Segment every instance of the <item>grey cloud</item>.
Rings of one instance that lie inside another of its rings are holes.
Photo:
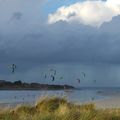
[[[41,27],[40,30],[34,30],[37,32],[33,33],[29,33],[27,32],[18,36],[13,36],[4,44],[7,44],[7,48],[1,48],[6,54],[6,56],[9,56],[12,60],[12,58],[18,60],[24,60],[33,62],[34,61],[40,61],[41,63],[48,62],[46,63],[57,62],[79,62],[92,62],[119,63],[120,58],[119,57],[119,40],[120,36],[117,32],[112,33],[108,31],[104,32],[103,28],[97,29],[89,27],[82,25],[68,25],[70,24],[60,22],[54,25],[49,26],[45,27],[45,26]],[[42,29],[44,30],[42,32],[41,28]]]
[[[22,18],[23,14],[20,12],[17,12],[13,13],[13,14],[9,21],[7,22],[9,23],[15,20],[20,20]]]
[[[111,22],[105,23],[101,26],[99,32],[106,34],[112,34],[117,36],[115,37],[119,37],[120,30],[119,32],[120,25],[120,21],[119,23],[120,19],[120,15],[115,17],[114,17]]]
[[[2,16],[2,19],[0,19],[0,74],[0,78],[13,79],[11,78],[17,79],[17,78],[26,80],[27,79],[28,81],[33,79],[40,80],[40,75],[41,71],[45,71],[47,69],[52,67],[56,68],[60,72],[58,77],[64,74],[66,80],[65,82],[69,84],[70,80],[72,85],[74,77],[79,77],[79,71],[85,71],[89,77],[81,84],[93,85],[92,80],[94,79],[98,79],[98,85],[104,83],[106,85],[109,80],[111,81],[110,86],[114,82],[112,81],[115,77],[118,84],[120,76],[117,75],[120,68],[114,68],[114,64],[119,66],[120,62],[120,46],[119,48],[120,40],[120,30],[119,32],[120,24],[120,16],[115,17],[112,21],[108,23],[104,23],[99,29],[75,23],[69,24],[65,22],[61,21],[57,23],[52,25],[48,25],[45,23],[46,19],[44,19],[43,15],[40,10],[41,10],[38,4],[39,1],[34,3],[30,1],[28,9],[21,7],[22,5],[26,8],[28,1],[24,3],[19,1],[18,3],[13,0],[11,4],[9,9],[5,7],[5,2],[2,3],[5,8],[0,8],[0,16]],[[17,74],[15,78],[10,73],[7,67],[10,63],[14,63],[18,65]],[[22,13],[21,19],[16,21],[12,21],[10,25],[6,24],[13,14],[19,11]],[[30,6],[34,6],[32,10]],[[16,7],[13,7],[13,2]],[[1,11],[4,10],[4,15]],[[5,1],[8,3],[8,0]],[[67,65],[70,64],[71,66]],[[88,67],[85,66],[88,65]],[[115,71],[115,73],[112,72]],[[41,81],[44,82],[44,80]]]

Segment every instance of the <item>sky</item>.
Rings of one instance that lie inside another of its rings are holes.
[[[120,0],[82,0],[35,0],[37,1],[29,0],[0,0],[0,79],[4,79],[13,81],[17,80],[21,80],[27,82],[36,82],[54,84],[68,84],[76,86],[120,86],[120,46],[119,48],[120,40]],[[54,83],[51,83],[50,72],[50,68],[57,69],[57,74]],[[18,66],[14,74],[11,73],[8,66],[14,63]],[[81,79],[81,84],[78,84],[76,79]],[[86,73],[86,78],[83,77],[82,72]],[[47,74],[47,79],[44,78],[44,74]],[[62,80],[59,78],[63,76]],[[95,79],[97,82],[93,83]]]

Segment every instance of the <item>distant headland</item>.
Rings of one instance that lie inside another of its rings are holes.
[[[74,87],[69,85],[54,85],[52,84],[53,85],[49,84],[33,83],[29,83],[23,82],[20,80],[12,82],[4,80],[0,80],[0,90],[63,90],[74,89]]]

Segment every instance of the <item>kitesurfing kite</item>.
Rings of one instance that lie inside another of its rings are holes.
[[[44,76],[45,80],[47,77],[46,73]]]
[[[52,82],[54,82],[55,78],[52,74],[51,76],[52,78]]]
[[[16,68],[16,65],[14,64],[9,65],[10,69],[11,67],[11,72],[14,73]]]
[[[82,73],[85,79],[86,75],[83,71]]]
[[[79,78],[77,80],[79,84],[81,82]]]

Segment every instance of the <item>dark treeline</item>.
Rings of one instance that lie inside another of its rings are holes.
[[[23,82],[20,80],[12,82],[4,80],[0,80],[0,89],[2,90],[6,90],[4,89],[9,90],[7,89],[11,90],[15,90],[13,89],[18,90],[23,90],[21,89],[26,90],[35,90],[45,89],[48,90],[46,89],[51,90],[54,89],[52,90],[56,89],[55,90],[59,89],[57,90],[62,89],[73,89],[74,87],[67,85],[51,85],[47,84],[33,83],[29,83]]]

